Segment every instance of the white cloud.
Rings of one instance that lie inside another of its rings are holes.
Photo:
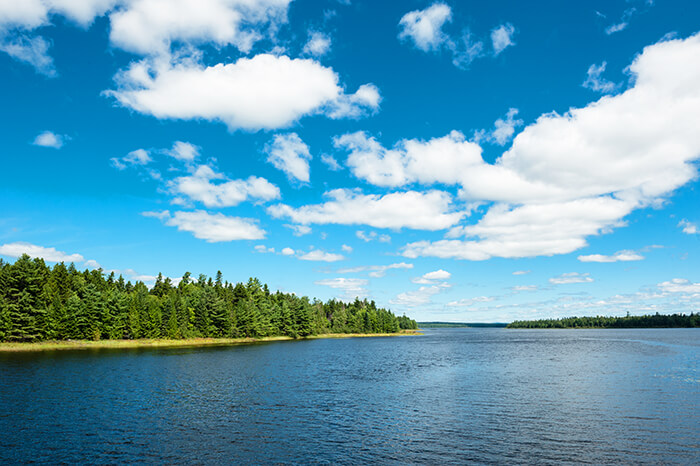
[[[449,302],[447,305],[449,307],[459,307],[463,308],[466,307],[470,307],[478,303],[484,303],[493,301],[497,298],[488,296],[478,296],[476,297],[463,299],[456,301]]]
[[[310,59],[295,59],[267,54],[260,54],[251,58],[243,57],[233,63],[204,66],[191,59],[181,59],[174,62],[143,60],[118,73],[116,77],[117,89],[105,92],[123,106],[160,119],[200,119],[224,122],[231,130],[240,129],[255,130],[287,127],[304,116],[326,112],[330,118],[360,117],[367,108],[377,110],[379,95],[374,85],[362,85],[355,94],[346,95],[338,83],[338,76],[334,71]]]
[[[352,118],[356,119],[366,115],[374,113],[378,110],[381,100],[381,96],[377,87],[372,84],[362,84],[354,94],[341,94],[335,99],[328,102],[324,111],[331,119]]]
[[[451,286],[443,283],[438,285],[422,286],[417,290],[405,292],[398,294],[395,299],[391,300],[390,303],[398,306],[411,308],[430,304],[433,296],[440,293],[444,289]]]
[[[400,141],[391,149],[386,149],[374,138],[363,132],[347,134],[333,139],[336,147],[349,151],[347,164],[355,176],[378,186],[397,187],[416,182],[426,184],[434,183],[455,184],[461,180],[463,172],[481,162],[481,147],[477,144],[466,140],[463,134],[457,131],[453,131],[446,136],[425,141],[413,139]]]
[[[334,262],[343,260],[346,258],[340,254],[330,253],[317,249],[315,249],[297,256],[301,260],[311,261]]]
[[[522,125],[524,121],[514,119],[518,112],[518,109],[514,108],[510,108],[506,115],[505,119],[497,119],[494,125],[495,127],[490,135],[490,139],[497,144],[502,146],[512,139],[515,131],[515,128]]]
[[[128,153],[125,157],[119,158],[111,158],[112,165],[119,170],[123,170],[130,166],[138,165],[141,166],[145,165],[151,162],[152,160],[149,154],[149,152],[143,149],[138,149]]]
[[[165,211],[159,215],[165,225],[177,227],[178,230],[192,233],[196,238],[205,240],[210,243],[217,242],[225,242],[237,240],[250,240],[263,239],[266,232],[258,227],[256,221],[252,219],[228,216],[219,213],[213,214],[200,210],[194,211],[179,211],[167,216],[163,215]],[[160,217],[150,213],[141,214],[147,216]]]
[[[267,161],[287,175],[290,180],[294,179],[307,184],[310,180],[309,167],[309,161],[312,157],[308,147],[295,132],[284,135],[279,134],[274,136],[273,141],[266,145],[265,151],[268,155]]]
[[[605,31],[607,35],[610,35],[623,30],[628,26],[628,22],[623,21],[623,22],[611,25],[606,28]]]
[[[128,51],[144,55],[168,53],[173,42],[192,44],[212,43],[220,48],[231,44],[243,52],[249,52],[254,43],[263,37],[260,30],[261,26],[267,26],[274,31],[277,24],[286,22],[287,11],[290,0],[141,0],[137,2],[127,2],[126,7],[114,11],[110,15],[111,28],[110,39],[113,45]]]
[[[518,270],[520,271],[515,271],[511,274],[516,275],[525,275],[531,273],[531,271],[529,270]]]
[[[97,261],[93,260],[88,260],[86,261],[85,262],[85,266],[90,268],[93,269],[101,269],[102,267]]]
[[[458,42],[448,41],[447,46],[452,54],[452,63],[459,68],[466,69],[477,58],[482,57],[484,45],[480,40],[475,40],[470,32],[466,30]]]
[[[349,300],[351,300],[357,297],[361,298],[367,296],[368,293],[365,287],[367,286],[369,280],[356,278],[347,278],[339,277],[341,278],[326,279],[315,281],[314,284],[329,287],[338,290],[340,290],[344,293],[339,297]]]
[[[396,263],[385,265],[362,266],[342,269],[338,270],[337,273],[354,273],[369,272],[368,275],[374,278],[380,278],[385,276],[388,270],[399,269],[413,269],[413,264],[402,262],[400,263]]]
[[[663,282],[658,284],[658,286],[663,292],[670,293],[684,293],[693,294],[700,293],[700,283],[693,283],[686,279],[675,278],[670,281]]]
[[[180,161],[188,162],[192,162],[199,157],[201,148],[188,142],[176,141],[173,145],[172,149],[164,151],[166,154]]]
[[[156,218],[162,221],[166,220],[166,219],[170,218],[171,214],[169,210],[164,210],[159,212],[157,211],[149,211],[141,212],[141,216],[152,218]]]
[[[423,10],[416,10],[405,14],[401,19],[399,23],[400,31],[398,37],[403,40],[410,40],[414,43],[416,47],[426,52],[438,50],[449,38],[442,30],[443,25],[447,22],[451,21],[451,8],[447,5],[443,3],[436,3]]]
[[[634,251],[629,250],[617,251],[612,255],[602,255],[598,254],[578,256],[578,260],[582,262],[595,262],[602,263],[623,262],[644,260],[643,256]]]
[[[493,29],[491,33],[491,39],[494,52],[494,55],[498,55],[509,46],[516,45],[513,41],[513,37],[515,33],[515,29],[513,25],[509,23],[505,23]]]
[[[378,234],[377,232],[373,231],[366,233],[362,230],[356,231],[356,237],[366,242],[370,242],[376,240],[380,242],[387,243],[391,242],[391,237],[386,234]]]
[[[441,269],[431,272],[425,274],[420,277],[413,278],[412,282],[417,284],[430,285],[436,284],[437,281],[447,280],[451,277],[451,273]]]
[[[322,154],[321,157],[321,161],[332,171],[338,171],[342,170],[342,168],[335,158],[333,156],[326,154]]]
[[[0,29],[0,51],[5,52],[13,58],[19,61],[31,65],[39,73],[49,77],[55,77],[57,74],[52,57],[48,54],[49,44],[46,40],[41,37],[32,37],[22,34],[18,34],[8,37],[2,37],[2,32]]]
[[[295,254],[295,253],[294,249],[287,247],[286,247],[282,249],[281,254],[286,256],[290,256]]]
[[[624,224],[623,218],[634,210],[655,204],[697,176],[696,162],[700,156],[700,112],[700,62],[694,58],[700,53],[700,34],[682,40],[670,40],[646,47],[628,69],[635,79],[633,87],[619,95],[605,96],[583,108],[573,109],[563,115],[545,114],[517,135],[511,147],[493,164],[478,161],[461,171],[461,198],[470,201],[495,202],[477,224],[453,229],[453,239],[461,232],[468,240],[421,241],[407,245],[403,251],[406,257],[430,256],[480,260],[496,257],[526,257],[569,253],[585,246],[587,237],[608,232]]]
[[[233,45],[246,54],[257,41],[265,37],[274,37],[279,25],[286,22],[288,6],[291,0],[55,0],[30,0],[12,1],[0,1],[0,49],[17,59],[31,64],[41,73],[51,76],[57,75],[51,58],[48,54],[49,43],[39,35],[32,35],[35,29],[50,25],[54,16],[62,16],[86,29],[95,18],[108,14],[110,22],[110,40],[112,45],[137,54],[162,57],[171,54],[174,47],[191,48],[206,44],[212,44],[218,48]]]
[[[66,136],[56,134],[50,131],[45,131],[36,136],[33,142],[34,145],[45,147],[49,147],[59,149],[63,146],[67,138]]]
[[[232,180],[215,183],[214,180],[225,180],[224,175],[216,172],[207,165],[199,165],[192,175],[178,177],[168,182],[169,190],[175,195],[183,195],[194,201],[198,201],[209,207],[225,207],[234,206],[249,199],[256,199],[267,201],[281,197],[278,188],[263,178],[252,176],[244,180]]]
[[[446,280],[450,278],[451,278],[451,273],[441,269],[435,271],[427,273],[422,276],[422,278],[429,280]]]
[[[587,77],[582,86],[588,89],[605,94],[614,92],[617,89],[618,85],[602,77],[602,73],[606,70],[607,62],[604,61],[601,65],[592,64],[587,71]]]
[[[309,38],[303,49],[303,53],[309,55],[316,57],[319,57],[327,54],[331,47],[331,39],[327,34],[316,31],[309,31]]]
[[[564,284],[590,283],[594,281],[590,274],[586,273],[580,274],[582,273],[573,272],[569,273],[565,273],[559,276],[548,279],[550,283],[559,285]]]
[[[682,228],[683,233],[688,234],[696,234],[700,233],[700,229],[698,229],[698,226],[694,223],[692,223],[685,219],[684,219],[679,222],[678,227]]]
[[[396,229],[407,228],[432,231],[444,229],[454,225],[463,217],[464,213],[451,211],[451,197],[447,193],[440,191],[429,191],[424,193],[412,191],[379,195],[364,195],[352,190],[336,189],[323,194],[330,200],[322,204],[308,205],[296,208],[283,204],[272,205],[266,210],[274,218],[290,218],[293,222],[305,225],[314,224],[366,225],[378,228],[389,228]]]
[[[254,246],[254,250],[259,253],[273,253],[275,252],[275,248],[266,246],[261,244],[262,245],[258,245]]]
[[[538,286],[534,285],[519,285],[517,286],[513,286],[511,289],[516,292],[532,291],[536,291],[538,290]]]
[[[344,244],[341,247],[342,251],[347,252],[345,253],[350,253],[354,250],[353,249],[351,246]]]
[[[79,254],[69,254],[62,251],[59,251],[52,247],[45,247],[23,242],[14,242],[0,245],[0,255],[2,255],[16,258],[26,254],[34,258],[42,258],[47,261],[54,262],[84,262],[84,257]]]
[[[300,237],[311,233],[313,231],[312,230],[309,226],[305,225],[301,225],[285,224],[283,226],[292,230],[294,236]]]

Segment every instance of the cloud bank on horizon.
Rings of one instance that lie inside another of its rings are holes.
[[[693,289],[697,276],[676,277],[677,265],[698,252],[696,198],[700,137],[700,36],[693,26],[700,9],[692,6],[653,37],[635,24],[649,21],[642,8],[624,11],[621,22],[608,25],[606,13],[591,11],[589,18],[566,6],[549,18],[555,30],[556,15],[572,14],[591,29],[589,44],[567,65],[538,61],[544,47],[555,57],[572,56],[563,42],[560,49],[539,33],[536,23],[547,19],[505,8],[496,17],[488,5],[472,8],[439,1],[412,8],[355,2],[321,7],[288,0],[85,0],[35,0],[0,3],[0,65],[13,71],[21,93],[10,105],[47,111],[40,126],[28,119],[16,122],[24,139],[13,143],[9,172],[37,171],[53,155],[63,166],[44,172],[76,183],[88,177],[80,165],[98,159],[103,163],[92,199],[105,199],[98,186],[121,186],[116,219],[121,224],[136,222],[123,241],[144,277],[153,277],[160,258],[176,270],[170,250],[198,251],[194,263],[211,268],[227,246],[241,266],[271,273],[278,288],[350,299],[366,296],[434,320],[498,320],[628,308],[699,310],[700,295]],[[23,252],[50,261],[71,261],[91,266],[81,253],[62,253],[54,246],[72,240],[69,232],[50,234],[39,216],[25,214],[52,208],[35,197],[1,218],[0,256],[16,257]],[[89,254],[103,263],[125,259],[109,251],[123,240],[92,230],[89,203],[72,209],[69,202],[64,211],[89,240]],[[641,269],[623,301],[611,285],[617,266]],[[549,86],[526,75],[534,70],[561,76],[576,75],[578,81]],[[82,54],[100,63],[79,77],[73,70]],[[18,178],[7,189],[13,199],[35,188]],[[102,51],[76,41],[80,35],[100,35]],[[367,8],[374,8],[373,32],[362,35]],[[47,193],[55,204],[71,198],[57,186]],[[574,299],[559,290],[570,287],[590,290]],[[489,261],[488,278],[471,271]],[[487,281],[488,295],[475,288],[476,279]],[[322,264],[351,262],[333,271]],[[98,112],[102,127],[97,131],[91,112]],[[37,86],[46,98],[28,98]],[[100,139],[106,132],[113,143],[108,149]],[[61,106],[75,99],[73,114]],[[146,250],[155,255],[151,263],[142,259]],[[634,47],[618,42],[626,34]]]

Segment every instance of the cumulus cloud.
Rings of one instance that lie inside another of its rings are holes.
[[[515,28],[511,23],[506,23],[494,28],[491,32],[491,39],[494,52],[494,55],[498,55],[509,46],[515,45],[513,38],[515,34]]]
[[[447,280],[451,277],[451,273],[441,269],[435,271],[426,273],[420,277],[412,278],[412,282],[417,284],[432,285],[439,281]]]
[[[572,272],[570,273],[565,273],[559,276],[555,277],[549,279],[549,282],[556,285],[565,284],[589,283],[594,281],[592,277],[587,273],[582,273]]]
[[[355,232],[357,237],[365,242],[377,241],[385,243],[389,243],[391,241],[391,237],[386,234],[379,234],[374,231],[367,233],[363,230],[359,230]]]
[[[360,266],[358,267],[346,268],[338,270],[337,273],[354,273],[369,272],[368,275],[374,278],[380,278],[385,276],[388,270],[399,269],[413,269],[413,264],[402,262],[400,263],[396,263],[385,265]]]
[[[303,49],[303,53],[310,56],[319,57],[327,54],[331,47],[331,41],[330,36],[322,32],[316,31],[309,31],[309,38]]]
[[[291,0],[260,0],[253,2],[249,0],[79,0],[23,0],[14,2],[6,0],[0,4],[0,49],[17,59],[33,65],[39,72],[52,76],[56,74],[46,40],[34,33],[35,29],[52,24],[53,17],[62,16],[84,28],[90,25],[96,17],[107,15],[110,22],[110,41],[112,45],[127,51],[146,56],[165,56],[171,54],[174,47],[195,47],[209,43],[217,47],[234,46],[244,53],[249,52],[254,44],[265,37],[274,37],[279,25],[286,22],[288,6]]]
[[[606,68],[607,62],[603,61],[601,65],[592,64],[588,70],[586,79],[582,85],[585,88],[590,89],[596,92],[600,92],[604,94],[611,93],[617,89],[618,85],[602,77],[602,75]]]
[[[306,253],[301,253],[297,256],[300,260],[311,261],[334,262],[343,260],[346,258],[340,254],[331,253],[323,251],[319,249],[314,249]]]
[[[424,306],[430,304],[434,295],[438,294],[445,289],[450,287],[450,285],[445,283],[436,285],[422,286],[417,290],[409,291],[398,294],[390,303],[398,306],[412,308],[420,306]]]
[[[286,247],[281,250],[281,254],[286,256],[290,256],[295,254],[295,250],[291,248],[287,247]]]
[[[310,153],[309,148],[296,133],[283,134],[275,135],[272,141],[266,145],[265,151],[268,155],[267,161],[287,175],[290,180],[296,180],[303,183],[307,183],[310,181],[309,166],[309,161],[312,157]]]
[[[695,294],[700,293],[700,283],[693,283],[686,279],[675,278],[669,281],[663,282],[658,284],[658,286],[663,292],[670,293],[680,293]]]
[[[176,141],[175,142],[170,150],[166,150],[165,153],[171,157],[175,158],[177,160],[185,162],[192,162],[199,157],[201,148],[195,145],[188,142]]]
[[[180,196],[185,196],[194,201],[200,202],[208,207],[227,207],[234,206],[249,199],[254,199],[265,201],[280,198],[280,189],[263,178],[252,176],[244,180],[227,180],[223,174],[215,172],[209,165],[199,165],[192,175],[177,177],[167,183],[171,193]],[[218,184],[216,180],[222,180]]]
[[[482,149],[478,144],[466,140],[465,136],[456,130],[446,136],[425,141],[413,139],[400,140],[392,149],[386,149],[373,137],[368,136],[365,132],[349,133],[334,139],[334,143],[337,148],[348,151],[347,165],[355,176],[377,186],[390,187],[398,187],[413,183],[429,184],[433,183],[456,184],[461,180],[463,171],[468,170],[482,161],[481,155]]]
[[[300,237],[311,233],[312,229],[308,226],[307,225],[303,225],[285,224],[283,226],[292,230],[294,236]]]
[[[265,238],[265,231],[260,228],[254,219],[227,216],[220,213],[213,214],[200,210],[193,211],[178,211],[171,214],[167,211],[161,213],[145,212],[141,215],[159,218],[165,225],[175,227],[179,230],[190,232],[195,237],[211,243],[218,242],[225,242],[237,240],[256,240]]]
[[[83,256],[77,253],[71,254],[59,251],[52,247],[45,247],[32,244],[25,242],[16,242],[0,245],[0,255],[16,258],[26,254],[34,258],[42,258],[47,261],[52,262],[84,262],[85,260]]]
[[[174,42],[194,44],[212,43],[220,47],[232,45],[244,52],[249,52],[255,42],[263,38],[259,28],[266,25],[274,29],[275,25],[286,22],[288,6],[291,0],[260,0],[253,2],[246,0],[179,0],[175,2],[168,0],[142,0],[138,2],[129,2],[126,8],[117,10],[110,14],[111,29],[110,39],[113,44],[125,50],[144,55],[149,54],[166,53]]]
[[[338,277],[340,278],[326,279],[315,281],[314,284],[328,287],[342,291],[342,295],[338,296],[340,299],[351,300],[356,297],[361,298],[367,296],[368,292],[365,287],[369,284],[367,279]]]
[[[498,118],[494,124],[494,128],[490,134],[489,139],[499,145],[502,146],[512,139],[515,132],[515,128],[522,125],[523,121],[515,118],[519,111],[515,108],[510,108],[504,119]]]
[[[452,55],[452,63],[459,68],[467,68],[475,59],[484,55],[484,43],[480,40],[475,38],[468,29],[464,29],[460,35],[451,35],[444,31],[444,26],[452,20],[452,9],[444,3],[438,2],[425,9],[408,12],[401,19],[399,23],[399,39],[406,42],[410,42],[417,48],[425,52],[434,53],[445,51]],[[491,32],[491,40],[495,56],[499,55],[504,49],[515,44],[513,40],[515,33],[515,27],[509,23],[505,23],[494,28]]]
[[[200,119],[223,122],[232,130],[239,129],[254,130],[286,127],[304,116],[326,112],[331,118],[357,117],[367,109],[377,109],[379,99],[376,87],[369,85],[361,86],[355,94],[347,95],[338,84],[339,78],[334,71],[310,59],[296,59],[268,54],[260,54],[251,58],[243,57],[233,63],[204,66],[191,59],[162,61],[144,60],[133,64],[116,75],[117,89],[104,92],[122,106],[161,119]]]
[[[634,251],[629,250],[617,251],[612,255],[602,255],[598,254],[588,255],[582,255],[578,256],[578,260],[582,262],[595,262],[602,263],[623,262],[643,260],[645,257]]]
[[[515,271],[511,274],[516,275],[525,275],[531,273],[531,270],[518,270],[520,271]]]
[[[273,218],[288,218],[301,225],[316,224],[364,225],[380,228],[400,229],[405,228],[436,231],[455,225],[465,214],[452,211],[450,194],[440,191],[417,192],[413,191],[393,193],[382,195],[365,195],[353,190],[337,189],[324,193],[329,200],[321,204],[303,206],[296,208],[283,204],[272,205],[266,210]]]
[[[700,233],[700,228],[699,230],[697,224],[688,221],[688,220],[684,219],[679,222],[678,227],[682,228],[682,232],[686,234],[696,234]]]
[[[588,236],[603,234],[623,225],[625,217],[634,210],[657,203],[697,176],[696,162],[700,156],[700,114],[696,111],[700,104],[700,62],[694,59],[700,52],[700,34],[685,39],[669,40],[645,48],[628,68],[634,79],[633,86],[621,94],[603,97],[585,107],[572,109],[564,115],[553,113],[543,115],[516,136],[511,147],[493,164],[485,163],[480,156],[464,162],[464,168],[460,171],[461,199],[494,203],[476,225],[467,225],[451,230],[449,240],[411,242],[403,249],[406,257],[430,256],[480,260],[496,257],[527,257],[568,253],[584,247]],[[379,182],[385,184],[401,183],[405,177],[379,178]]]
[[[49,147],[57,149],[60,149],[68,138],[65,136],[56,134],[50,131],[44,131],[36,136],[33,142],[34,145],[45,147]]]
[[[442,30],[443,25],[447,22],[451,21],[451,8],[447,5],[443,3],[436,3],[423,10],[417,10],[406,13],[400,20],[399,24],[400,30],[398,37],[403,40],[410,40],[419,49],[427,52],[437,50],[450,39]]]
[[[126,156],[119,158],[111,158],[112,165],[119,170],[123,170],[130,166],[138,165],[142,166],[152,162],[152,158],[150,157],[149,152],[143,149],[138,149],[128,153]]]

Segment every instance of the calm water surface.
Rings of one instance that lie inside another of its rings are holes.
[[[700,332],[696,329],[622,330],[563,330],[435,329],[416,337],[300,341],[217,348],[85,351],[0,355],[0,463],[125,463],[129,462],[214,464],[223,463],[518,463],[558,464],[565,463],[658,463],[700,464]]]

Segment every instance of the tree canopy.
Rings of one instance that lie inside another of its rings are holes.
[[[334,300],[323,302],[288,293],[272,292],[256,278],[250,278],[247,283],[231,283],[224,281],[220,271],[212,278],[201,274],[195,281],[187,271],[177,285],[159,274],[151,290],[142,282],[132,283],[113,273],[106,275],[101,269],[80,271],[72,264],[59,263],[49,268],[42,259],[23,255],[12,264],[0,260],[0,341],[26,341],[88,339],[92,340],[109,339],[169,338],[174,339],[205,337],[224,338],[281,336],[300,337],[328,333],[393,333],[403,329],[417,329],[417,322],[405,316],[396,317],[390,310],[377,307],[374,301],[356,299],[350,303]]]

